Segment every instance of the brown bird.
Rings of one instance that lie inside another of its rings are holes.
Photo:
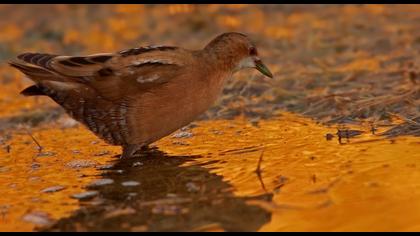
[[[8,63],[29,77],[36,84],[25,89],[20,93],[26,96],[46,95],[62,106],[71,117],[82,123],[94,133],[111,145],[121,145],[123,149],[122,158],[132,156],[138,150],[190,123],[199,115],[206,111],[216,100],[222,91],[225,80],[238,70],[245,68],[255,68],[272,79],[272,74],[259,58],[256,47],[246,35],[234,32],[220,34],[201,50],[189,50],[171,46],[152,46],[135,48],[112,53],[104,53],[85,56],[66,56],[37,53],[24,53]]]

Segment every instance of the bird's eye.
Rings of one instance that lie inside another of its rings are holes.
[[[257,51],[255,47],[251,47],[249,50],[249,54],[252,55],[257,55]]]

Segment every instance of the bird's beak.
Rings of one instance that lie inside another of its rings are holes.
[[[255,68],[259,71],[264,75],[270,78],[273,78],[273,76],[269,69],[263,64],[261,60],[256,60],[255,63]]]

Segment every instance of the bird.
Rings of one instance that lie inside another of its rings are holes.
[[[256,46],[247,35],[237,32],[226,32],[215,37],[201,49],[191,50],[173,46],[144,46],[111,53],[100,53],[83,56],[70,56],[42,53],[23,53],[8,61],[9,65],[19,70],[35,83],[20,92],[25,96],[47,96],[61,106],[72,118],[81,123],[97,136],[110,145],[122,146],[121,158],[132,157],[139,150],[189,124],[213,105],[221,94],[226,80],[232,77],[235,72],[247,68],[255,68],[267,77],[273,78],[273,75],[260,58]]]

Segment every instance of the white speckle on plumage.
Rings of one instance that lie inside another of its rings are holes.
[[[150,77],[146,78],[142,76],[140,76],[137,78],[137,82],[142,83],[148,83],[153,82],[159,79],[160,77],[156,74],[155,74]]]
[[[150,46],[145,47],[148,49],[154,49],[159,48],[164,46],[162,45],[152,45]]]
[[[128,49],[120,51],[119,53],[123,54],[128,52],[132,50],[137,50],[140,48],[131,48],[133,49]]]
[[[166,64],[170,65],[171,64],[176,64],[173,61],[161,59],[144,59],[146,60],[141,60],[135,61],[131,64],[133,65],[136,66],[139,66],[143,64],[151,63],[155,63]]]

